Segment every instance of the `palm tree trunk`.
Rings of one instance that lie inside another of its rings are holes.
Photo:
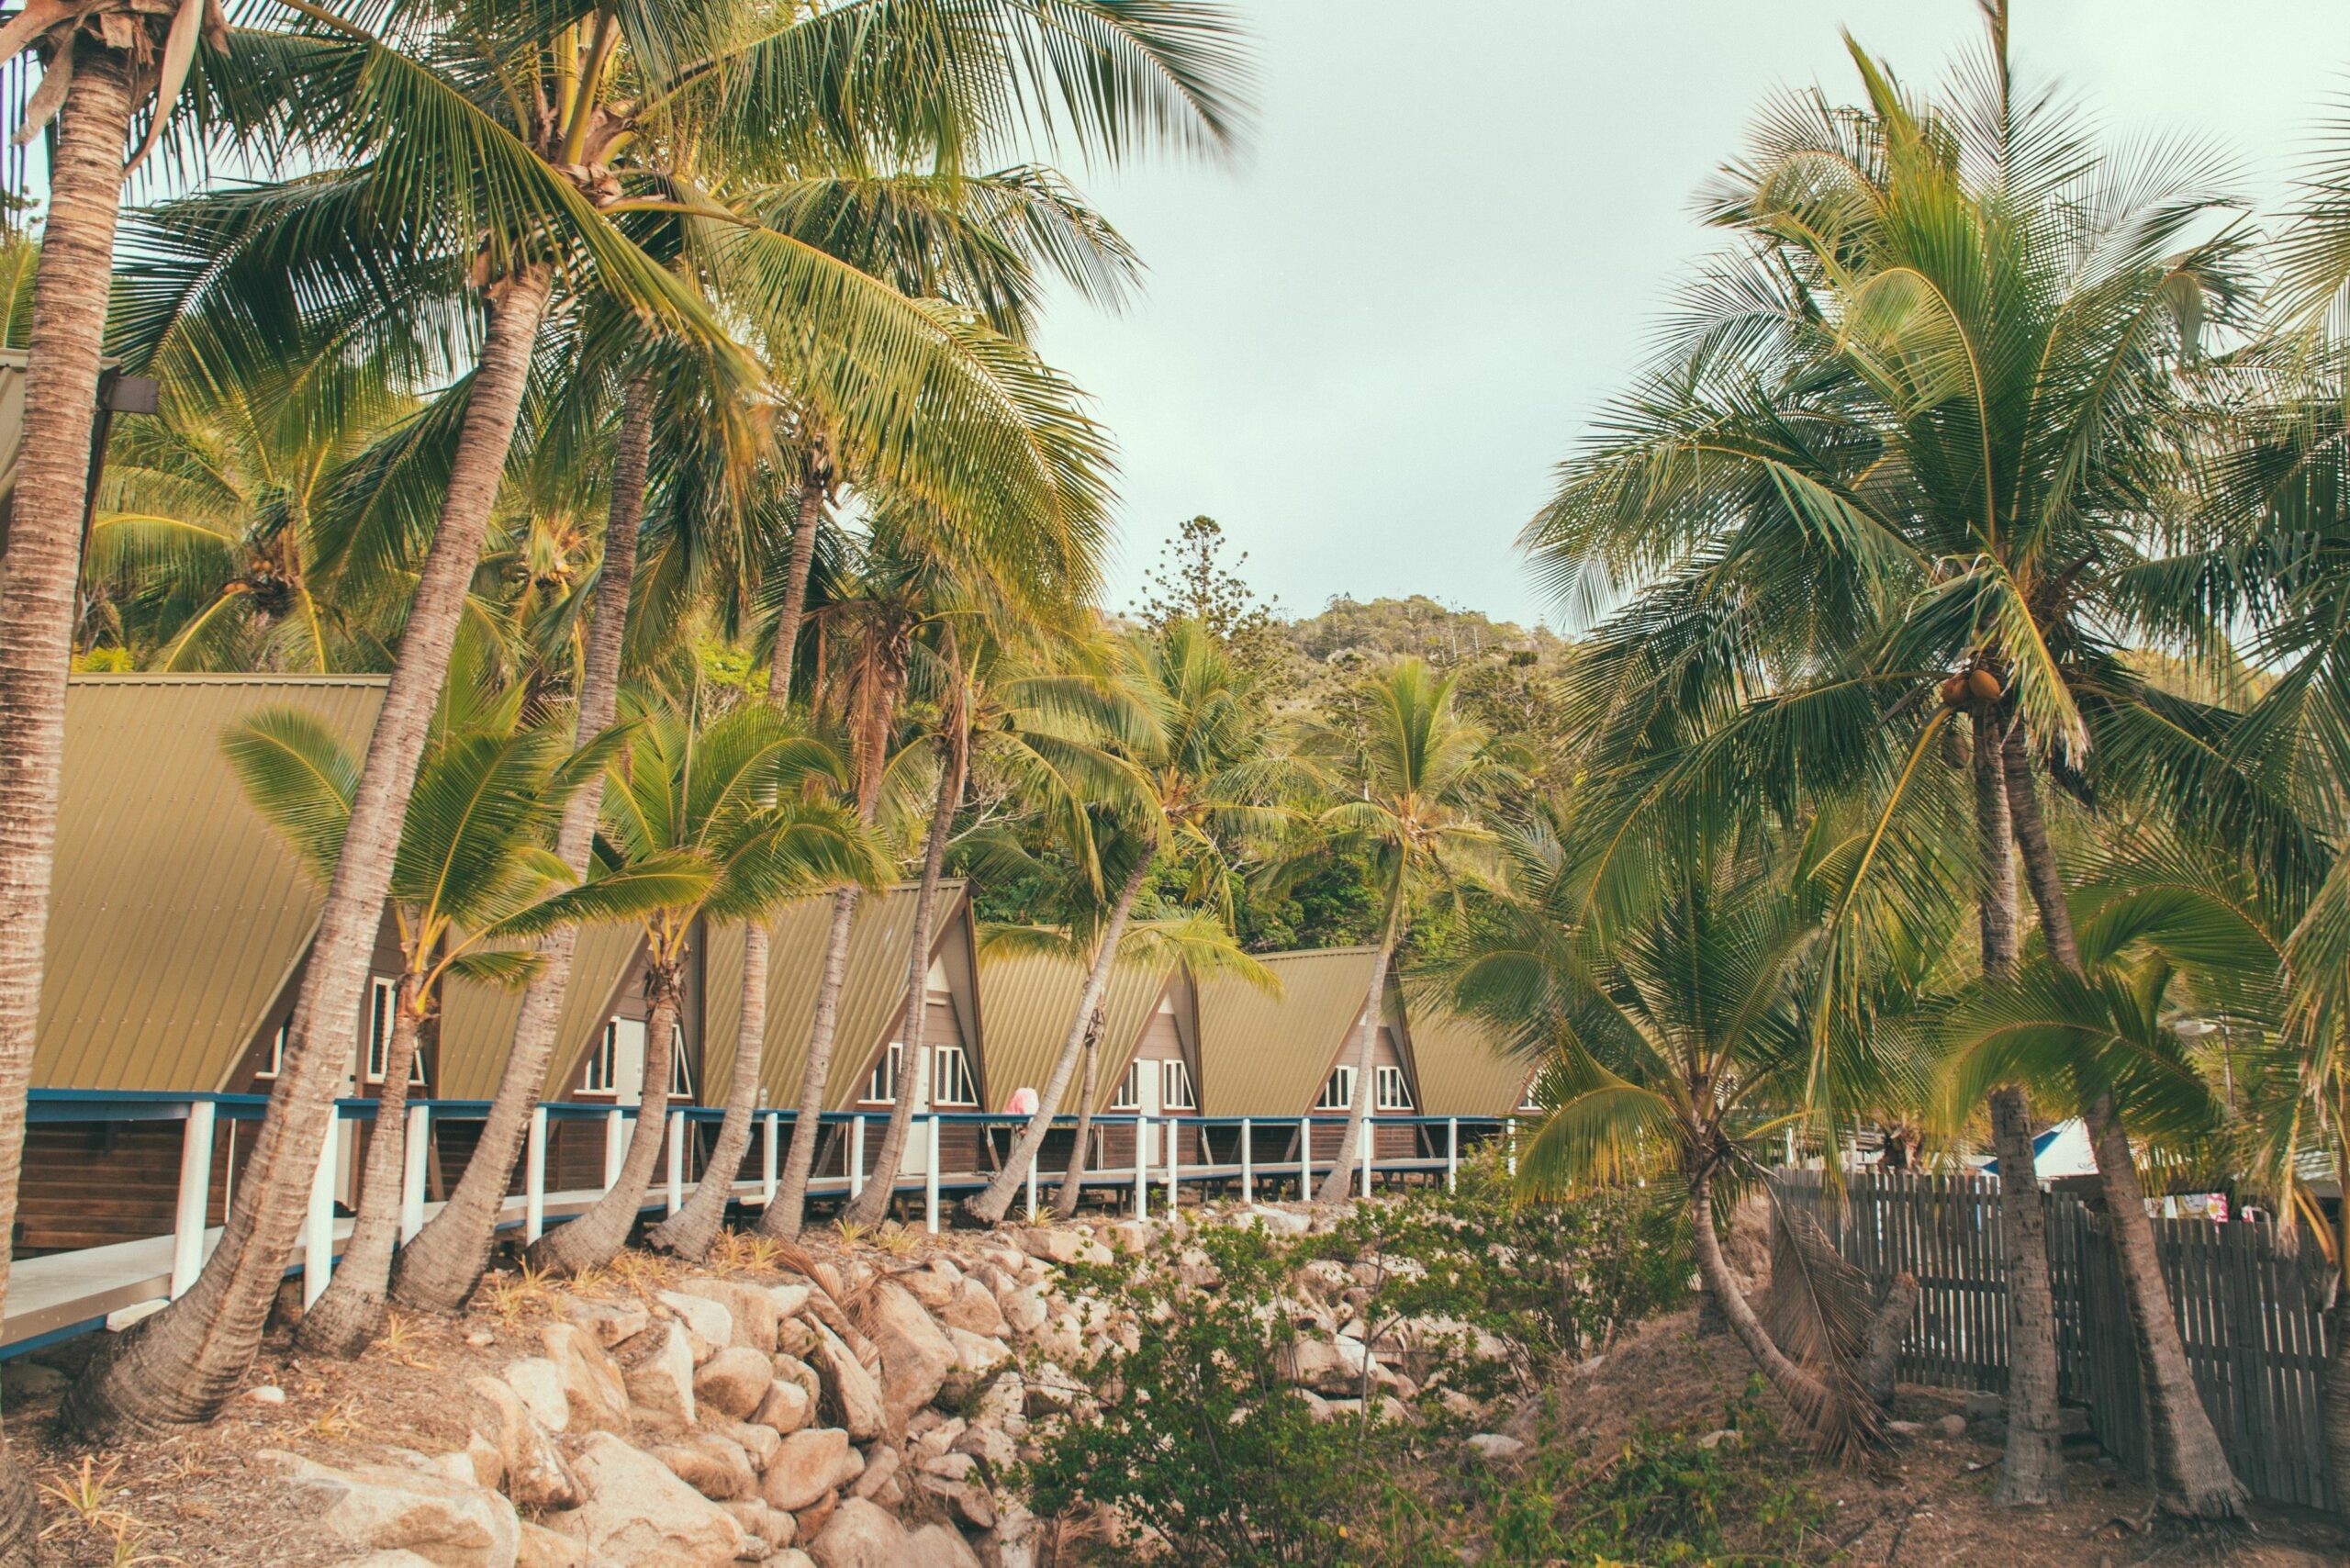
[[[469,1298],[487,1266],[501,1213],[556,1043],[556,1031],[576,953],[576,927],[564,926],[542,940],[543,967],[525,991],[506,1061],[481,1134],[464,1172],[442,1208],[397,1255],[391,1278],[391,1300],[413,1310],[455,1313]],[[612,466],[609,515],[575,718],[575,745],[583,743],[613,722],[649,462],[653,401],[649,379],[639,374],[627,383]],[[576,876],[585,876],[603,790],[601,775],[589,780],[568,802],[559,828],[555,851]]]
[[[2144,1392],[2158,1499],[2165,1511],[2190,1518],[2229,1518],[2242,1514],[2246,1499],[2193,1382],[2124,1126],[2113,1094],[2090,1064],[2083,1064],[2083,1110],[2104,1192],[2107,1216],[2121,1268]],[[2042,814],[2020,723],[2010,729],[2002,755],[2014,833],[2051,956],[2067,972],[2079,979],[2083,970],[2059,868]]]
[[[408,1088],[421,1026],[414,1007],[419,976],[410,971],[398,981],[392,1035],[386,1051],[385,1074],[364,1164],[358,1208],[351,1238],[324,1293],[304,1315],[293,1336],[299,1350],[354,1360],[381,1335],[386,1316],[387,1279],[398,1228],[406,1161],[406,1114]]]
[[[1833,1403],[1827,1387],[1787,1357],[1777,1346],[1739,1287],[1720,1251],[1710,1187],[1710,1171],[1698,1173],[1690,1182],[1694,1246],[1701,1281],[1732,1330],[1779,1393],[1807,1421],[1816,1424]]]
[[[1006,1160],[981,1193],[966,1202],[966,1212],[983,1224],[993,1225],[1002,1222],[1058,1111],[1081,1048],[1088,1048],[1100,1025],[1099,1018],[1107,984],[1134,906],[1152,868],[1151,857],[1140,858],[1121,888],[1094,955],[1069,1027],[1034,1110]],[[1091,1114],[1090,1091],[1083,1114]]]
[[[132,1428],[207,1421],[243,1382],[305,1215],[310,1181],[328,1134],[331,1103],[353,1048],[368,958],[378,930],[403,817],[511,440],[553,276],[532,265],[495,285],[476,375],[434,539],[421,571],[395,667],[367,750],[335,874],[329,890],[292,1019],[286,1057],[219,1243],[191,1291],[126,1334],[106,1338],[65,1401],[62,1418],[92,1437]]]
[[[811,573],[813,553],[830,485],[831,470],[820,445],[811,457],[798,497],[798,510],[788,560],[784,597],[777,620],[775,648],[771,662],[770,694],[779,706],[789,705],[791,688],[791,671],[800,630],[804,617],[808,583]]]
[[[906,996],[898,1037],[902,1041],[908,1065],[919,1076],[927,1014],[928,975],[936,915],[937,897],[955,811],[959,807],[964,781],[957,749],[950,746],[929,826],[908,958]],[[887,1213],[911,1123],[913,1096],[901,1081],[879,1147],[874,1176],[844,1213],[844,1218],[867,1227],[879,1223]],[[929,1091],[935,1095],[934,1073]]]
[[[25,1113],[41,990],[62,753],[65,696],[98,378],[127,138],[134,104],[123,53],[79,38],[76,27],[63,47],[76,49],[73,84],[60,120],[50,172],[50,199],[36,276],[18,472],[0,583],[0,1302],[5,1299],[26,1126]],[[31,1563],[37,1551],[38,1505],[32,1482],[0,1446],[0,1564]]]
[[[1071,1154],[1051,1205],[1054,1217],[1063,1222],[1073,1217],[1081,1195],[1087,1148],[1097,1092],[1097,1066],[1099,1043],[1106,1023],[1098,1000],[1086,1021],[1082,1035],[1082,1070],[1075,1133]],[[1009,1168],[1024,1171],[1024,1166],[1015,1162]]]
[[[1358,1077],[1337,1156],[1316,1193],[1317,1203],[1346,1204],[1360,1159],[1360,1140],[1371,1136],[1370,1120],[1377,1039],[1382,1024],[1386,979],[1400,933],[1401,894],[1398,890],[1374,964],[1360,1029],[1360,1044],[1356,1052]]]
[[[775,1198],[763,1215],[757,1233],[780,1239],[795,1239],[802,1227],[808,1187],[821,1135],[821,1120],[837,1027],[839,1001],[846,972],[849,943],[860,890],[852,886],[835,892],[803,1075],[784,1169]]]
[[[698,1261],[706,1257],[717,1239],[749,1141],[763,1069],[769,955],[763,922],[755,918],[746,923],[736,1047],[721,1128],[702,1178],[680,1211],[647,1233],[646,1247]]]
[[[2008,1084],[1994,1091],[1988,1101],[1994,1146],[2001,1166],[2000,1204],[2007,1268],[2006,1298],[2009,1329],[2009,1420],[2003,1467],[1994,1497],[2005,1506],[2040,1506],[2063,1498],[2065,1484],[2058,1407],[2058,1366],[2044,1204],[2037,1181],[2028,1098],[2021,1087]],[[1996,714],[1980,709],[1975,713],[1971,766],[1981,888],[1978,904],[1983,973],[1997,982],[2013,979],[2018,957],[2018,894],[2001,728]]]
[[[568,1276],[609,1263],[624,1248],[641,1215],[666,1135],[678,1002],[678,976],[675,960],[647,973],[647,1040],[639,1093],[639,1112],[618,1181],[585,1214],[544,1234],[527,1255],[534,1267]]]
[[[2334,1301],[2329,1316],[2330,1346],[2323,1383],[2322,1415],[2331,1505],[2337,1513],[2350,1511],[2350,1144],[2337,1133],[2335,1160],[2338,1193],[2345,1194],[2335,1217]],[[2350,1111],[2350,1093],[2337,1081],[2334,1107],[2337,1129],[2344,1126],[2342,1116]]]

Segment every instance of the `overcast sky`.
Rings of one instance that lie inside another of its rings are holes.
[[[1146,296],[1120,317],[1064,306],[1048,326],[1046,352],[1092,391],[1122,449],[1123,543],[1113,602],[1122,608],[1180,519],[1207,512],[1250,554],[1246,575],[1292,612],[1315,610],[1331,596],[1427,595],[1528,622],[1547,611],[1512,543],[1595,409],[1626,383],[1676,281],[1712,239],[1689,218],[1691,193],[1739,142],[1753,108],[1776,88],[1817,83],[1852,96],[1840,24],[1915,84],[1931,84],[1980,27],[1972,0],[1237,0],[1257,39],[1262,123],[1252,151],[1234,171],[1160,162],[1088,184],[1151,268]],[[2215,138],[2243,159],[2254,197],[2277,201],[2350,80],[2350,8],[2322,0],[2015,0],[2014,52],[2020,72],[2059,78],[2097,109],[2116,134],[2185,129]]]

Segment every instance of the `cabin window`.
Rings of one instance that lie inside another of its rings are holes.
[[[290,1029],[290,1020],[279,1025],[271,1036],[263,1065],[254,1075],[257,1081],[273,1081],[277,1078],[282,1069]]]
[[[1356,1081],[1356,1069],[1351,1066],[1341,1066],[1335,1069],[1326,1081],[1315,1104],[1315,1109],[1324,1111],[1345,1111],[1350,1108],[1354,1098]]]
[[[975,1105],[979,1103],[979,1095],[965,1047],[958,1046],[943,1046],[934,1048],[934,1061],[933,1103],[939,1105]]]
[[[366,1046],[365,1082],[380,1086],[386,1080],[390,1042],[397,1026],[397,989],[396,980],[375,976],[370,980]],[[422,1087],[426,1081],[421,1048],[411,1053],[410,1088]],[[275,1056],[282,1060],[285,1028],[281,1028]],[[274,1077],[278,1067],[274,1060],[268,1077]]]
[[[583,1092],[591,1094],[614,1094],[618,1092],[619,1059],[619,1020],[606,1022],[595,1048],[589,1054],[583,1082]]]
[[[1409,1111],[1414,1108],[1405,1075],[1401,1067],[1382,1064],[1375,1069],[1375,1104],[1378,1111]]]
[[[1196,1102],[1187,1064],[1180,1059],[1168,1059],[1161,1063],[1163,1093],[1162,1105],[1170,1110],[1196,1110]]]
[[[691,1101],[694,1095],[682,1024],[674,1025],[669,1093],[669,1098]]]
[[[617,1018],[608,1020],[587,1060],[581,1092],[585,1094],[617,1097],[640,1088],[644,1067],[645,1024],[636,1019]],[[674,1025],[669,1097],[691,1099],[692,1091],[682,1025]]]
[[[1516,1109],[1521,1112],[1539,1112],[1544,1109],[1539,1099],[1539,1077],[1528,1079]]]
[[[903,1048],[901,1043],[890,1042],[872,1070],[863,1099],[867,1103],[895,1103]]]
[[[1112,1111],[1136,1111],[1141,1106],[1141,1076],[1144,1069],[1142,1062],[1133,1061],[1128,1064],[1122,1077],[1110,1106]]]

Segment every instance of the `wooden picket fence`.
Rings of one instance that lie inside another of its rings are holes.
[[[2320,1409],[2326,1353],[2326,1271],[2316,1248],[2282,1249],[2267,1222],[2158,1219],[2153,1221],[2163,1267],[2198,1390],[2240,1479],[2261,1498],[2350,1512],[2350,1502],[2328,1496]],[[2004,1393],[2008,1362],[2005,1253],[1998,1178],[1897,1172],[1852,1174],[1838,1200],[1825,1195],[1819,1171],[1782,1168],[1772,1178],[1778,1198],[1816,1216],[1848,1260],[1880,1289],[1900,1271],[1916,1276],[1922,1296],[1902,1350],[1900,1379],[1930,1386]],[[2116,1460],[2143,1476],[2148,1467],[2140,1376],[2117,1258],[2099,1215],[2076,1195],[2056,1194],[2045,1199],[2063,1399],[2087,1407],[2092,1434]]]

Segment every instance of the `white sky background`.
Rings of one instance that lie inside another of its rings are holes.
[[[1261,116],[1254,150],[1233,172],[1160,161],[1086,185],[1150,266],[1145,296],[1119,318],[1068,302],[1046,323],[1045,352],[1093,393],[1122,450],[1123,541],[1111,602],[1124,609],[1178,521],[1203,511],[1224,523],[1255,587],[1297,614],[1340,592],[1364,598],[1416,592],[1529,624],[1548,610],[1512,543],[1598,407],[1629,382],[1673,289],[1716,238],[1690,218],[1690,197],[1718,162],[1738,151],[1751,112],[1774,89],[1818,82],[1847,102],[1855,95],[1840,24],[1913,85],[1931,85],[1980,28],[1972,0],[1236,0],[1256,31]],[[2013,58],[2026,79],[2055,78],[2084,98],[2116,135],[2183,131],[2211,137],[2244,161],[2247,196],[2275,205],[2350,83],[2350,7],[2320,0],[2015,0]]]

